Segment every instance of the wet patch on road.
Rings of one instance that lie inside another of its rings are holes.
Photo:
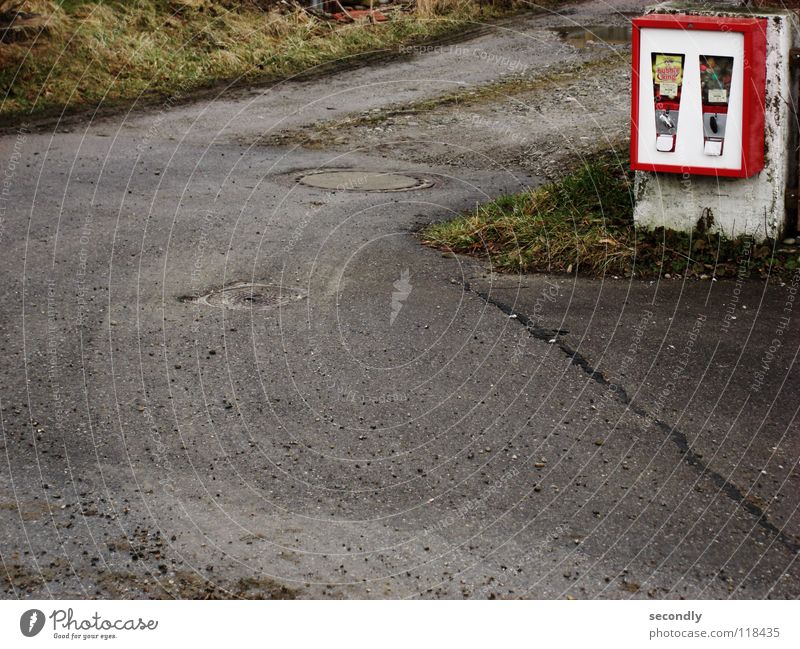
[[[623,26],[618,26],[596,25],[597,26],[558,27],[550,29],[558,34],[560,38],[573,47],[580,49],[599,44],[608,45],[622,45],[631,43],[632,37],[632,29],[631,25]]]

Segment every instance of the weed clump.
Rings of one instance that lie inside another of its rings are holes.
[[[771,242],[756,244],[748,237],[728,238],[705,219],[692,234],[659,228],[649,231],[636,228],[633,221],[633,176],[626,162],[613,155],[607,154],[592,158],[560,180],[520,194],[502,197],[453,220],[432,225],[420,234],[424,243],[440,249],[488,258],[495,269],[508,272],[576,273],[596,277],[605,275],[650,278],[662,276],[709,278],[740,276],[787,278],[798,268],[798,249]]]

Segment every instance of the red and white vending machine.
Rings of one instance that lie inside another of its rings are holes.
[[[631,167],[636,170],[737,177],[751,177],[764,168],[766,48],[766,19],[723,16],[694,16],[678,14],[651,14],[633,20],[633,43]]]

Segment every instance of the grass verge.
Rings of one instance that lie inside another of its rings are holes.
[[[0,44],[0,120],[7,124],[24,117],[131,101],[143,95],[160,97],[182,95],[224,81],[237,80],[247,82],[278,80],[320,65],[360,54],[428,41],[464,30],[470,25],[499,16],[504,10],[463,1],[427,8],[425,14],[386,9],[387,22],[358,21],[349,25],[322,19],[301,10],[267,2],[223,0],[61,0],[27,0],[19,7],[29,15],[33,30],[24,40],[8,39],[9,30]]]
[[[633,222],[633,178],[626,162],[608,153],[589,160],[560,180],[525,193],[502,197],[453,220],[428,226],[421,234],[423,243],[446,251],[474,255],[490,260],[494,269],[507,272],[541,272],[578,274],[595,277],[604,275],[649,278],[692,277],[702,279],[734,276],[789,279],[800,266],[797,247],[768,242],[757,244],[747,237],[731,239],[718,232],[711,232],[700,224],[692,234],[662,229],[650,231],[635,228]]]

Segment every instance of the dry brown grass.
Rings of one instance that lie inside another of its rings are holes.
[[[466,14],[473,13],[478,11],[478,4],[472,0],[417,0],[416,5],[416,12],[419,17],[424,18],[430,18],[452,14]]]
[[[240,2],[201,0],[68,1],[60,4],[47,0],[24,0],[22,9],[45,16],[46,28],[27,42],[0,44],[0,116],[7,122],[44,111],[93,107],[110,103],[129,102],[143,96],[171,96],[184,94],[219,81],[250,81],[281,78],[362,52],[388,49],[458,31],[476,19],[493,15],[477,8],[474,0],[431,0],[426,16],[395,12],[387,23],[361,22],[345,25],[320,20],[299,9],[269,7],[262,1]]]

